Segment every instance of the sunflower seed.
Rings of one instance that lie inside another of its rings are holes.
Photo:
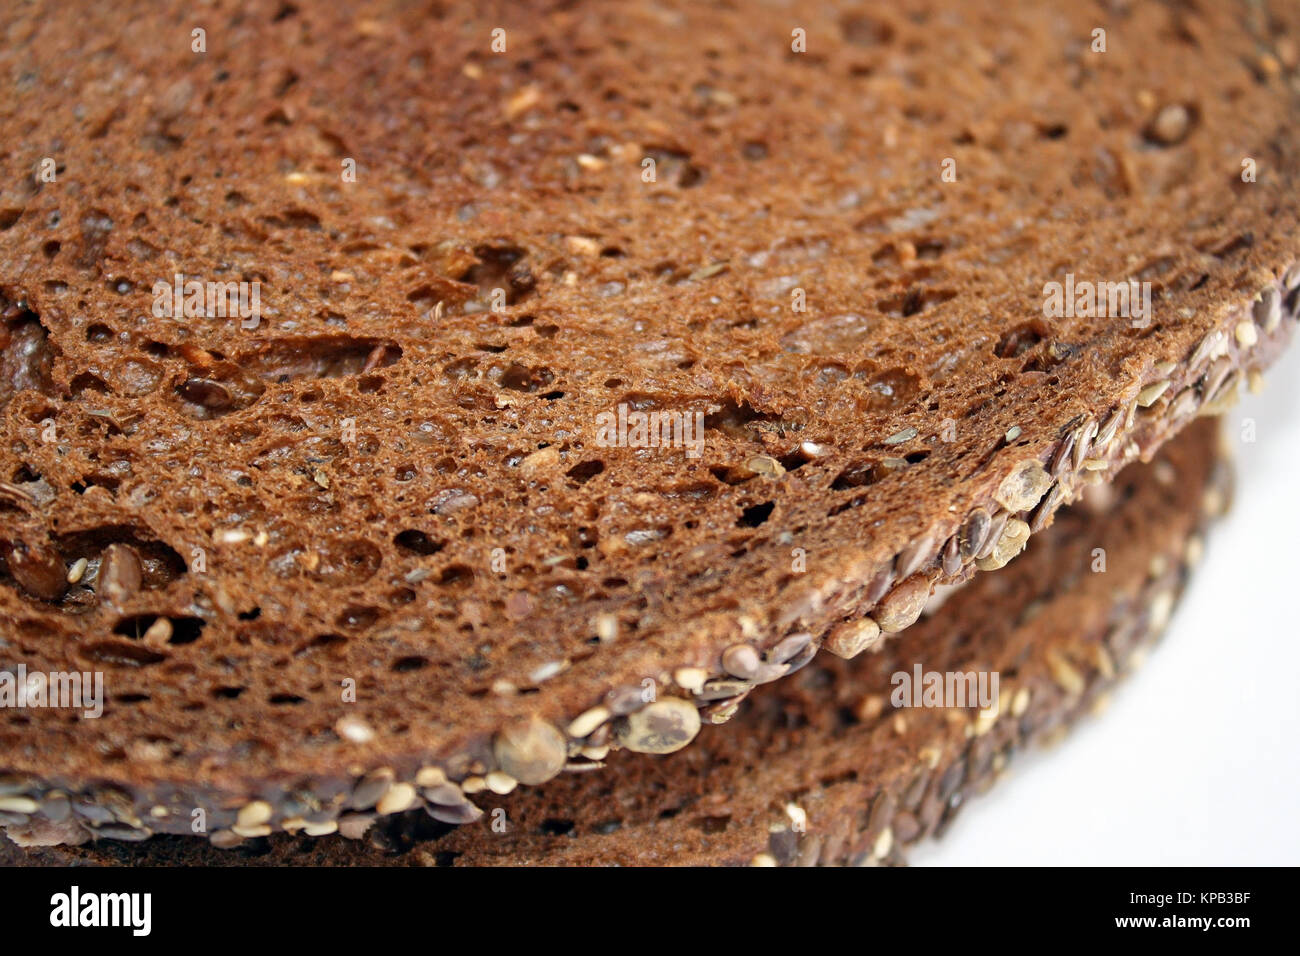
[[[827,650],[841,658],[850,659],[879,643],[881,633],[881,629],[872,617],[865,617],[860,620],[840,623],[833,628],[823,645]]]
[[[1125,416],[1122,408],[1117,408],[1108,415],[1099,429],[1097,436],[1094,441],[1096,447],[1103,450],[1109,446]]]
[[[273,809],[271,804],[263,800],[255,800],[243,806],[238,812],[236,820],[237,826],[245,828],[258,826],[268,823],[272,819]]]
[[[1049,471],[1052,476],[1060,477],[1067,471],[1072,463],[1074,445],[1076,441],[1076,435],[1072,432],[1064,438],[1058,446],[1049,463]]]
[[[1138,406],[1145,408],[1152,406],[1166,391],[1170,386],[1171,382],[1168,380],[1164,380],[1146,386],[1139,391],[1136,401]]]
[[[728,673],[743,680],[751,680],[757,672],[761,663],[758,653],[753,647],[747,644],[738,644],[727,648],[722,655],[722,667]]]
[[[511,725],[497,735],[494,741],[493,750],[500,768],[522,783],[531,785],[542,783],[558,775],[563,768],[567,755],[567,746],[563,734],[553,726],[534,715],[528,721]]]
[[[1041,499],[1052,482],[1051,478],[1037,459],[1027,459],[1017,464],[1014,470],[1001,483],[993,498],[1009,512],[1016,513],[1033,508]]]
[[[487,774],[485,779],[488,787],[494,794],[503,795],[511,793],[518,786],[518,781],[507,773],[500,771],[492,771]]]
[[[950,577],[957,575],[961,568],[962,562],[959,545],[958,537],[955,535],[949,538],[942,552],[941,566],[944,574]]]
[[[1300,286],[1300,263],[1294,263],[1285,272],[1283,276],[1283,286],[1288,292]]]
[[[392,785],[374,807],[379,814],[384,815],[401,812],[410,808],[415,803],[417,796],[416,789],[411,783],[401,782]]]
[[[1073,451],[1073,462],[1075,469],[1081,467],[1083,460],[1088,457],[1088,453],[1091,449],[1093,441],[1098,432],[1098,425],[1094,420],[1090,420],[1074,433],[1075,440]]]
[[[1008,521],[1011,517],[1007,512],[999,510],[992,518],[985,541],[975,556],[977,560],[987,557],[992,551],[999,541]]]
[[[339,830],[339,823],[336,819],[326,821],[309,823],[303,828],[303,832],[309,836],[325,836],[333,834]]]
[[[1282,315],[1281,298],[1275,287],[1269,286],[1262,291],[1259,298],[1252,307],[1252,314],[1254,319],[1267,335],[1274,332],[1280,323]]]
[[[421,794],[429,802],[440,806],[449,807],[459,806],[467,802],[464,794],[459,785],[452,782],[446,782],[434,786],[422,789]]]
[[[1064,487],[1058,482],[1051,488],[1046,496],[1034,513],[1030,524],[1031,532],[1035,533],[1041,530],[1048,524],[1059,507],[1065,495]]]
[[[62,560],[52,547],[39,545],[33,546],[25,544],[13,544],[8,553],[9,569],[23,590],[36,597],[49,601],[58,601],[67,589],[67,572]]]
[[[990,517],[985,509],[976,509],[968,517],[964,523],[959,535],[959,549],[962,557],[968,559],[973,557],[983,546],[987,538],[990,524]]]
[[[0,811],[22,814],[33,814],[39,810],[39,804],[31,798],[22,796],[5,796],[0,798]]]
[[[701,725],[699,710],[690,702],[676,697],[662,697],[640,711],[625,718],[622,726],[615,733],[623,747],[634,752],[663,754],[674,752],[689,743],[697,734]]]
[[[1237,324],[1234,330],[1234,336],[1239,345],[1243,348],[1251,348],[1258,342],[1258,336],[1254,323],[1250,321],[1242,321]]]
[[[887,445],[892,445],[904,443],[917,437],[919,431],[914,427],[909,426],[883,440],[882,444]]]
[[[812,634],[805,632],[789,635],[772,648],[767,651],[766,656],[768,662],[780,664],[788,662],[805,651],[812,641]]]
[[[138,555],[134,549],[128,545],[115,543],[109,545],[103,553],[99,570],[97,590],[101,591],[108,600],[119,605],[142,588],[142,566]]]
[[[721,678],[707,681],[695,695],[696,701],[709,702],[730,699],[747,693],[754,686],[752,682],[742,680]]]
[[[426,813],[434,819],[444,823],[455,825],[461,825],[473,822],[483,816],[483,811],[471,803],[467,802],[456,806],[448,806],[436,804],[427,804],[424,808]]]
[[[598,706],[586,711],[570,722],[567,728],[567,732],[570,737],[578,739],[586,738],[611,717],[611,713],[606,707]]]
[[[915,576],[900,583],[880,603],[873,612],[873,616],[882,631],[892,633],[902,630],[914,623],[919,617],[929,596],[930,584],[924,576]]]
[[[893,567],[887,566],[875,574],[868,585],[864,597],[867,604],[876,604],[893,583]]]
[[[396,776],[390,768],[379,768],[367,774],[358,781],[348,802],[350,808],[356,810],[367,810],[372,808],[387,792]]]
[[[1054,681],[1068,694],[1072,696],[1081,695],[1086,687],[1086,682],[1084,678],[1073,665],[1053,649],[1047,652],[1047,662]]]
[[[897,575],[901,580],[909,577],[918,570],[933,556],[933,535],[926,535],[925,537],[915,540],[904,549],[898,556],[896,561]]]

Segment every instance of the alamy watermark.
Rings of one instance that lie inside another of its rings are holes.
[[[932,708],[958,708],[975,707],[987,711],[995,707],[999,700],[999,673],[995,671],[948,672],[924,671],[921,664],[916,663],[912,672],[898,671],[891,674],[891,684],[895,686],[889,699],[895,708],[919,707]]]
[[[1074,273],[1067,273],[1064,282],[1050,281],[1043,285],[1043,313],[1046,318],[1103,317],[1121,317],[1131,319],[1133,328],[1145,328],[1150,325],[1152,312],[1151,283],[1131,279],[1121,282],[1095,282],[1087,280],[1076,281]]]
[[[97,719],[103,714],[104,676],[102,672],[28,672],[25,664],[19,664],[16,671],[0,670],[0,708],[39,708],[80,709],[85,719]]]
[[[253,329],[257,327],[261,319],[260,281],[205,282],[176,273],[171,284],[161,279],[151,287],[154,298],[152,313],[156,318],[240,318],[240,328]]]
[[[600,412],[596,416],[597,433],[596,444],[600,447],[662,448],[683,447],[688,458],[699,458],[704,453],[704,412],[657,411],[647,412],[631,410],[626,403],[620,403],[615,411]]]

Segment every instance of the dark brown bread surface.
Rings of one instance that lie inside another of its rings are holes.
[[[709,724],[736,709],[705,681],[728,670],[767,681],[803,666],[823,642],[845,654],[910,620],[931,586],[1002,564],[1088,480],[1104,480],[1203,411],[1220,409],[1292,334],[1297,295],[1296,5],[1234,2],[1185,6],[931,0],[865,7],[605,3],[291,6],[255,2],[196,15],[187,4],[71,4],[56,17],[11,3],[0,18],[0,669],[104,671],[109,701],[98,721],[57,710],[0,710],[0,786],[9,819],[70,814],[122,839],[189,830],[196,805],[222,842],[287,825],[325,834],[343,813],[437,799],[447,822],[474,818],[463,791],[541,781],[612,746],[668,749],[692,737],[697,702]],[[179,274],[202,281],[259,281],[262,312],[254,329],[228,318],[156,318],[153,288]],[[1152,282],[1153,318],[1043,318],[1043,284],[1067,279]],[[619,407],[706,415],[702,456],[676,448],[599,447],[597,416]],[[646,684],[657,702],[628,721]]]
[[[105,840],[78,847],[10,849],[0,859],[11,864],[307,865],[665,864],[899,862],[903,847],[942,829],[969,797],[987,788],[1015,754],[1034,743],[1057,736],[1133,666],[1162,629],[1202,546],[1202,523],[1227,505],[1230,471],[1215,455],[1214,429],[1205,421],[1169,445],[1153,465],[1133,466],[1120,476],[1103,511],[1094,500],[1065,511],[1018,562],[998,574],[978,576],[914,628],[907,639],[847,662],[826,655],[794,677],[753,693],[729,728],[707,728],[696,745],[670,757],[612,754],[607,772],[567,775],[545,786],[489,799],[489,817],[459,829],[435,822],[422,812],[380,819],[364,840],[275,835],[226,852],[185,837],[160,836],[131,846]],[[998,672],[998,712],[982,717],[977,708],[897,709],[889,702],[892,674],[915,667],[937,672]],[[1104,550],[1104,572],[1098,570],[1098,548]]]

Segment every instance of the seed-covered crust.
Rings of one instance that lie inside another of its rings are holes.
[[[596,766],[611,747],[671,751],[735,713],[751,687],[799,672],[824,644],[859,652],[880,635],[843,628],[868,616],[887,635],[909,626],[926,590],[1011,562],[1061,505],[1231,397],[1292,335],[1299,292],[1295,137],[1294,9],[1233,2],[1174,9],[1150,3],[1106,14],[1106,51],[1093,50],[1096,11],[1074,3],[915,1],[882,10],[524,2],[492,15],[455,2],[436,15],[399,4],[302,10],[257,1],[195,21],[186,4],[93,4],[59,19],[13,4],[0,13],[1,132],[0,221],[0,668],[104,672],[109,701],[96,721],[55,710],[0,710],[0,820],[75,820],[112,839],[193,833],[195,809],[223,846],[276,830],[329,834],[415,799],[445,824],[477,819],[482,795],[554,772]],[[1092,282],[1150,282],[1151,318],[1044,317],[1044,285],[1069,276]],[[175,277],[260,284],[258,320],[158,317],[156,286]],[[619,409],[703,417],[702,449],[602,444],[599,422]]]
[[[5,861],[34,863],[518,865],[814,864],[900,862],[906,846],[941,830],[968,798],[985,790],[1020,750],[1056,735],[1099,702],[1118,678],[1137,664],[1167,622],[1188,570],[1201,553],[1203,523],[1226,507],[1230,472],[1215,456],[1216,436],[1206,421],[1169,445],[1154,464],[1131,467],[1119,476],[1107,510],[1080,503],[1034,540],[1026,557],[997,575],[979,575],[912,630],[907,639],[847,662],[824,655],[800,674],[754,693],[729,728],[707,728],[695,746],[668,758],[629,754],[610,755],[607,773],[566,775],[542,788],[485,796],[483,821],[454,829],[421,812],[376,821],[361,840],[277,836],[248,842],[234,853],[215,851],[192,839],[163,836],[131,848],[105,841],[76,848],[8,852]],[[894,708],[894,673],[913,674],[917,666],[930,673],[998,674],[997,707]]]

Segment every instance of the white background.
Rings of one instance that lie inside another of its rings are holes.
[[[964,806],[941,839],[917,846],[907,855],[914,865],[1274,865],[1300,862],[1300,349],[1294,346],[1266,375],[1266,387],[1260,395],[1247,395],[1227,416],[1238,471],[1234,509],[1209,532],[1204,561],[1197,567],[1165,637],[1152,648],[1145,664],[1114,688],[1106,711],[1083,719],[1057,748],[1020,755],[996,785]],[[1256,420],[1256,442],[1241,442],[1243,418]]]

